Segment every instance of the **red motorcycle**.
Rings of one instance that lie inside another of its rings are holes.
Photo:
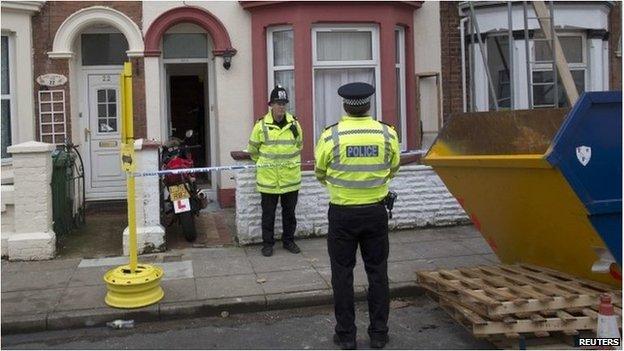
[[[167,174],[162,178],[163,184],[163,190],[162,197],[164,201],[162,210],[163,216],[163,223],[167,226],[171,226],[176,220],[182,227],[183,233],[187,241],[192,242],[196,240],[197,234],[194,219],[199,213],[199,211],[207,206],[207,199],[204,193],[198,191],[195,178],[191,173],[185,172],[186,173]],[[193,168],[194,164],[190,150],[201,146],[189,146],[186,145],[193,134],[193,130],[188,130],[185,135],[186,136],[184,140],[174,137],[169,140],[163,147],[161,151],[161,169],[166,170]]]

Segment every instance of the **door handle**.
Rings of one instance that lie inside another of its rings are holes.
[[[85,142],[88,142],[88,136],[89,138],[91,134],[91,130],[88,128],[84,128],[85,140]]]

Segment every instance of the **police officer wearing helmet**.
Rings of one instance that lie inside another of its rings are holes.
[[[369,114],[371,97],[375,91],[374,87],[365,83],[350,83],[340,87],[337,92],[343,99],[343,106],[348,115],[341,117],[340,122],[326,128],[315,147],[315,171],[317,179],[326,186],[330,194],[328,248],[330,258],[336,322],[334,342],[344,349],[356,349],[356,335],[353,282],[353,271],[356,261],[356,252],[359,244],[369,283],[368,301],[370,322],[368,330],[371,348],[383,348],[388,341],[389,291],[387,269],[387,260],[389,252],[388,229],[388,215],[383,201],[388,194],[388,182],[399,170],[400,152],[397,134],[392,126],[377,121]]]
[[[278,199],[281,203],[283,232],[282,237],[283,247],[292,253],[299,253],[301,249],[294,243],[294,235],[296,228],[295,209],[301,182],[300,155],[303,143],[302,138],[302,130],[296,118],[286,111],[286,105],[289,101],[286,90],[277,85],[271,92],[269,104],[270,108],[269,112],[258,120],[255,124],[249,140],[248,149],[251,157],[258,166],[256,174],[256,181],[257,189],[261,194],[262,220],[262,235],[263,243],[262,254],[267,257],[273,255],[275,214]]]

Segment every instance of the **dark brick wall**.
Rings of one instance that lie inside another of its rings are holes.
[[[622,61],[621,57],[617,57],[615,53],[618,49],[618,40],[622,40],[621,35],[622,11],[621,13],[622,6],[621,2],[617,1],[611,10],[609,18],[609,62],[610,66],[609,68],[610,80],[609,84],[610,90],[622,90]]]
[[[95,1],[91,2],[81,1],[50,1],[45,3],[40,13],[36,14],[32,19],[33,31],[33,49],[34,77],[48,73],[55,73],[62,74],[69,78],[69,61],[65,59],[50,59],[46,53],[52,50],[54,37],[59,27],[65,19],[80,9],[93,6],[105,6],[113,8],[127,15],[141,28],[142,24],[142,4],[138,1]],[[145,95],[144,72],[143,59],[133,59],[135,80],[133,84],[134,106],[135,136],[139,138],[146,136]],[[71,99],[69,87],[70,81],[62,86],[53,89],[65,89],[66,108],[67,134],[71,138]],[[34,93],[36,117],[36,134],[39,138],[39,130],[38,91],[43,88],[34,81]]]
[[[458,6],[459,2],[453,1],[441,1],[440,6],[441,36],[441,58],[442,76],[443,98],[443,117],[446,121],[451,113],[463,113],[462,100],[461,56],[460,36],[458,28],[460,19],[458,12]]]

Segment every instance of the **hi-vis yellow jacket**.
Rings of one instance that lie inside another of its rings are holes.
[[[248,150],[252,158],[259,167],[256,170],[257,191],[264,193],[280,194],[300,190],[301,180],[300,156],[303,143],[301,127],[295,117],[287,112],[285,116],[287,124],[281,128],[275,124],[270,110],[266,115],[257,121],[250,136]],[[278,165],[274,167],[261,167],[265,165],[274,165]],[[292,129],[296,130],[295,134]]]
[[[358,205],[375,203],[384,199],[388,192],[388,182],[398,172],[400,161],[400,152],[397,134],[392,126],[377,121],[370,117],[357,117],[343,116],[340,122],[332,126],[327,127],[318,140],[315,150],[315,173],[318,180],[327,186],[330,194],[330,203],[340,205]]]

